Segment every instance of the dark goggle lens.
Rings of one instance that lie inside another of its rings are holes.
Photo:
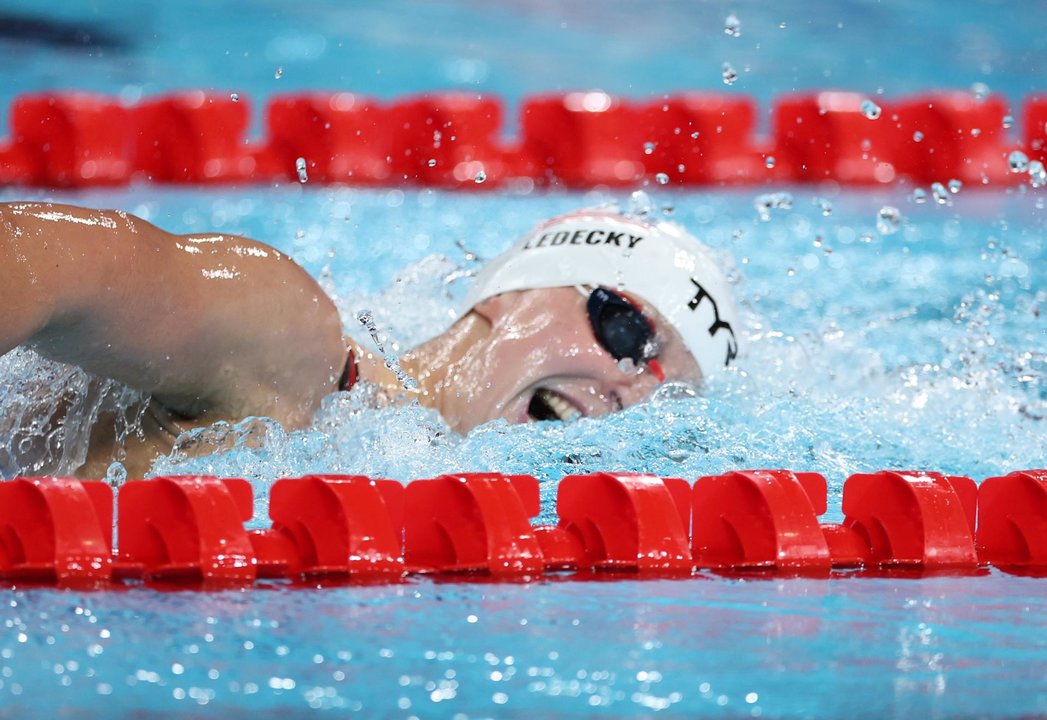
[[[628,358],[638,364],[647,359],[647,350],[654,336],[654,328],[638,308],[618,293],[597,287],[589,296],[587,308],[595,337],[606,350],[617,360]]]

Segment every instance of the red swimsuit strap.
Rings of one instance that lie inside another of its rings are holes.
[[[352,349],[348,349],[346,363],[338,383],[338,391],[348,391],[355,385],[358,379],[358,367],[356,359]]]

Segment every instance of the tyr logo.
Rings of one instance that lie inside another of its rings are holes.
[[[727,341],[727,351],[725,361],[725,366],[729,365],[731,361],[737,357],[738,350],[737,341],[733,329],[729,323],[721,319],[716,301],[697,280],[691,277],[691,282],[697,287],[696,295],[688,302],[688,308],[694,312],[704,300],[708,300],[712,307],[714,316],[714,320],[707,330],[712,338],[721,330],[726,330],[730,336]]]

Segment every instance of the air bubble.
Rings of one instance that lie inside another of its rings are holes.
[[[765,160],[765,164],[768,169],[774,168],[776,162],[774,156],[767,156]]]
[[[297,157],[295,165],[299,182],[304,184],[308,182],[307,167],[305,157]]]
[[[119,462],[114,462],[108,466],[106,473],[105,480],[108,485],[113,488],[118,488],[126,482],[128,474],[124,465]]]
[[[915,131],[913,134],[913,140],[916,142],[920,142],[925,138],[924,134],[920,131]]]
[[[951,179],[948,183],[948,189],[950,193],[955,194],[959,192],[963,185],[962,181],[955,179]]]
[[[814,204],[819,207],[821,214],[825,217],[831,216],[833,211],[833,206],[830,200],[823,198],[814,198]]]
[[[230,94],[230,100],[235,103],[239,101],[239,94],[235,92]]]
[[[883,235],[888,235],[893,234],[899,230],[901,226],[903,218],[899,209],[892,206],[882,206],[877,215],[876,225],[878,232]]]
[[[1038,160],[1034,160],[1029,163],[1028,172],[1030,179],[1030,185],[1035,188],[1040,188],[1047,185],[1047,170],[1042,162]]]
[[[670,178],[666,173],[657,173],[655,177],[656,180],[659,184],[664,185],[668,183]]]
[[[283,75],[284,70],[282,66],[276,69],[274,76],[275,79],[280,80]]]
[[[483,184],[487,179],[487,175],[485,171],[481,169],[477,173],[474,178],[474,182],[477,184]]]
[[[987,84],[980,82],[976,82],[971,85],[970,91],[978,101],[982,101],[990,94],[990,89]]]
[[[927,199],[927,195],[926,191],[921,188],[915,188],[912,193],[912,200],[917,204],[924,204]]]
[[[436,166],[437,162],[435,159],[429,159],[427,162],[428,167],[432,168]]]
[[[936,182],[931,185],[932,194],[936,203],[940,205],[944,205],[949,203],[949,192],[941,182]]]
[[[651,155],[656,147],[656,143],[652,142],[645,142],[643,147],[645,155]]]
[[[734,84],[738,77],[737,73],[731,64],[724,61],[723,66],[722,75],[723,83],[729,86]]]
[[[1011,172],[1018,173],[1023,173],[1028,171],[1029,165],[1029,161],[1027,155],[1021,151],[1015,150],[1007,157]]]
[[[862,101],[860,108],[861,113],[867,118],[871,120],[878,119],[881,115],[882,110],[876,103],[871,100],[867,99]]]
[[[1011,128],[1014,124],[1015,120],[1013,116],[1009,114],[1003,117],[1002,122],[1002,126],[1005,130]]]
[[[732,37],[741,37],[741,23],[737,16],[732,11],[725,20],[724,29],[725,34]]]

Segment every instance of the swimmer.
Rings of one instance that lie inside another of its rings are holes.
[[[737,316],[728,284],[708,250],[678,225],[630,218],[605,210],[581,210],[542,223],[477,273],[461,317],[446,331],[402,355],[399,364],[416,385],[386,367],[383,358],[344,336],[339,312],[314,279],[285,255],[261,242],[226,234],[173,235],[131,214],[41,203],[0,204],[0,355],[22,344],[47,357],[123,383],[151,397],[140,437],[127,438],[123,461],[131,477],[141,477],[158,455],[170,453],[180,432],[252,416],[270,417],[289,429],[307,427],[324,396],[366,381],[395,403],[415,401],[437,410],[454,430],[462,432],[499,417],[513,423],[605,415],[645,400],[663,381],[693,382],[734,362],[739,348]],[[100,478],[113,459],[113,436],[99,422],[93,431],[88,458],[77,475]]]

